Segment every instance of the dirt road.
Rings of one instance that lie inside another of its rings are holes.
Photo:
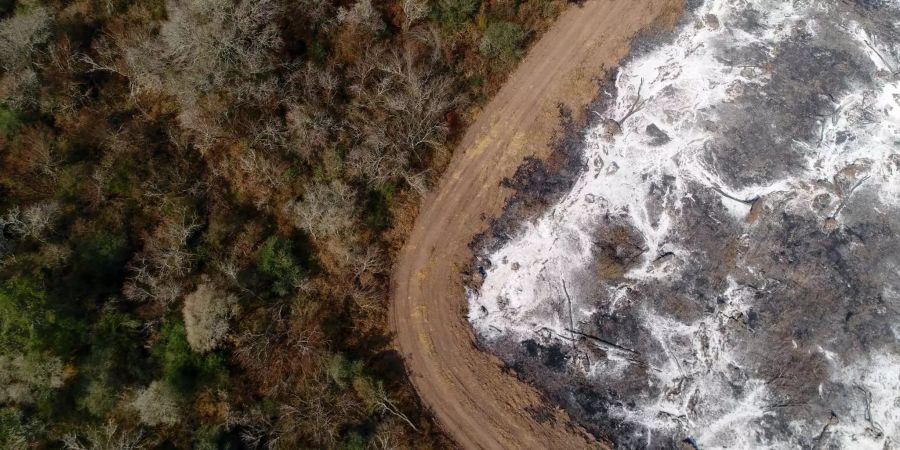
[[[589,0],[582,6],[571,6],[533,48],[508,81],[466,133],[438,187],[427,198],[394,270],[391,321],[396,334],[395,343],[405,359],[417,391],[445,431],[464,449],[551,448],[572,449],[602,446],[579,428],[572,426],[563,411],[552,411],[550,420],[538,421],[529,411],[542,404],[538,391],[501,370],[500,361],[474,347],[474,337],[465,317],[467,307],[459,273],[472,256],[467,245],[476,234],[485,230],[490,218],[498,216],[510,191],[498,185],[503,178],[511,176],[527,155],[546,156],[549,141],[558,122],[557,103],[566,103],[579,112],[598,92],[593,78],[614,67],[627,54],[629,41],[636,32],[652,23],[672,22],[680,11],[681,0]]]

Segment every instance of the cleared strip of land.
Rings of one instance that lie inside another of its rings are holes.
[[[680,12],[682,0],[589,0],[580,6],[571,6],[531,50],[495,98],[487,106],[467,132],[436,190],[427,197],[394,269],[392,288],[391,323],[396,334],[395,343],[404,358],[417,391],[443,428],[463,449],[551,448],[572,449],[602,446],[580,429],[571,425],[564,411],[552,410],[539,421],[533,413],[543,405],[538,391],[501,370],[500,361],[474,347],[474,337],[465,317],[466,301],[459,273],[472,256],[467,246],[474,236],[487,228],[490,219],[499,215],[510,192],[499,184],[503,178],[511,176],[527,156],[545,157],[549,151],[548,143],[558,123],[558,104],[563,103],[580,112],[597,93],[595,78],[614,68],[627,53],[632,36],[652,24],[669,24]]]

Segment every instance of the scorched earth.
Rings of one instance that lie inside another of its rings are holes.
[[[470,291],[469,318],[483,344],[548,393],[591,431],[627,448],[897,448],[900,444],[900,0],[814,1],[710,0],[692,3],[676,32],[662,42],[642,44],[622,67],[583,140],[583,170],[563,199],[487,255],[481,285]]]

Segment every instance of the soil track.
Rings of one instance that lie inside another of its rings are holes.
[[[533,48],[507,82],[466,133],[438,187],[426,199],[393,273],[391,322],[396,335],[395,344],[404,356],[412,380],[425,405],[430,408],[443,429],[464,449],[560,448],[569,449],[600,447],[585,431],[572,425],[563,411],[546,407],[535,389],[502,370],[500,360],[477,349],[466,316],[466,300],[459,273],[472,256],[467,244],[488,226],[489,219],[499,215],[510,192],[499,184],[503,178],[511,176],[528,155],[544,156],[549,152],[549,142],[558,123],[557,105],[563,103],[580,112],[597,93],[596,77],[615,67],[628,51],[630,39],[645,26],[671,24],[680,12],[682,0],[589,0],[580,6],[571,6]]]

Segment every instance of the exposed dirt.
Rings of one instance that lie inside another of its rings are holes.
[[[498,359],[478,350],[465,315],[467,305],[460,274],[472,257],[468,245],[475,235],[486,230],[492,217],[499,216],[512,189],[500,186],[503,178],[511,177],[527,156],[545,157],[550,151],[549,143],[558,124],[558,105],[563,104],[579,112],[598,94],[597,81],[628,53],[630,40],[640,29],[674,22],[681,10],[682,0],[590,0],[579,6],[571,6],[535,46],[465,135],[439,186],[428,196],[394,270],[391,321],[396,334],[396,344],[403,355],[417,391],[447,433],[463,448],[587,448],[603,446],[581,429],[571,425],[564,411],[546,405],[538,391],[506,372]]]

